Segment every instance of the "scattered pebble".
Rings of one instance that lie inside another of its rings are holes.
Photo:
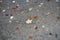
[[[26,24],[31,24],[32,22],[31,18],[30,20],[29,18],[27,21],[26,19]]]
[[[41,7],[41,5],[37,5],[40,7]]]
[[[48,16],[52,13],[49,12],[45,15]]]
[[[25,12],[26,11],[21,11],[20,14],[24,14]]]
[[[60,16],[58,16],[57,19],[60,19]]]
[[[26,2],[29,2],[29,0],[26,0]]]
[[[16,30],[19,30],[19,27],[16,27]]]
[[[52,33],[49,33],[49,35],[52,35]]]
[[[10,16],[7,14],[5,14],[5,16]]]
[[[56,0],[56,2],[59,2],[59,0]]]
[[[42,28],[45,28],[45,25],[42,25]]]
[[[2,10],[2,12],[5,12],[7,10]]]
[[[17,3],[16,8],[20,8],[20,5],[18,4]]]
[[[13,3],[17,2],[13,0],[12,3]]]
[[[42,5],[45,3],[41,3],[37,6],[42,7]]]
[[[10,16],[10,19],[13,19],[14,17],[15,16]]]
[[[38,26],[36,25],[34,25],[34,29],[38,29]]]
[[[40,3],[40,5],[43,5],[45,3]]]
[[[33,8],[30,8],[27,10],[32,11]]]
[[[58,34],[55,34],[56,39],[58,36]]]

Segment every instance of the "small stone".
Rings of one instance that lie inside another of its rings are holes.
[[[37,6],[42,7],[42,5],[45,3],[41,3]]]
[[[26,24],[31,24],[32,22],[31,18],[30,20],[29,18],[26,22]]]
[[[45,15],[48,16],[52,13],[49,12]]]
[[[25,12],[26,11],[21,11],[20,14],[24,14]]]
[[[60,19],[60,16],[58,16],[57,19]]]
[[[11,16],[10,19],[13,19],[14,17],[15,16]]]
[[[43,5],[45,3],[40,3],[40,5]]]
[[[41,7],[41,5],[37,5],[40,7]]]
[[[29,0],[26,0],[26,2],[29,2]]]
[[[27,10],[32,11],[33,8],[30,8]]]
[[[5,16],[10,16],[7,14],[5,14]]]
[[[56,39],[58,36],[56,33],[55,35]]]
[[[16,30],[19,30],[19,27],[16,27]]]
[[[13,0],[12,3],[15,3],[15,1]]]
[[[49,35],[52,35],[52,33],[49,33]]]
[[[59,0],[56,0],[56,2],[59,2]]]
[[[37,24],[36,26],[35,24],[34,29],[38,29]]]
[[[45,28],[45,25],[42,25],[42,28]]]
[[[5,12],[7,10],[2,10],[2,12]]]
[[[20,5],[18,4],[17,3],[16,8],[20,8]]]

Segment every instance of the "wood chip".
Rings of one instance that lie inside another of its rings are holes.
[[[28,39],[32,39],[33,37],[34,36],[30,35],[29,34]]]
[[[39,16],[34,16],[34,19],[37,19],[38,17]]]

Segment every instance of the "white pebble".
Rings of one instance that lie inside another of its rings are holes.
[[[2,12],[5,12],[7,10],[2,10]]]
[[[45,28],[45,25],[42,25],[42,28]]]
[[[59,0],[56,0],[56,2],[59,2]]]
[[[32,20],[28,19],[27,21],[26,19],[26,24],[31,24],[32,22]]]
[[[26,2],[29,2],[29,0],[26,0]]]
[[[30,8],[27,10],[32,11],[33,8]]]
[[[41,5],[37,5],[40,7],[41,7]]]
[[[11,16],[10,19],[13,19],[14,17],[15,16]]]
[[[40,5],[43,5],[45,3],[40,3]]]
[[[15,3],[15,1],[12,1],[12,3]]]

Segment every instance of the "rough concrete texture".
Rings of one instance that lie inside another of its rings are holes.
[[[57,0],[49,0],[51,1],[47,0],[26,0],[28,1],[24,0],[1,0],[0,3],[0,40],[60,40],[60,16],[59,18],[60,14],[60,0],[56,1]],[[26,24],[26,20],[29,19],[33,20],[32,21],[32,23],[30,24]],[[13,17],[10,19],[10,18],[12,15]],[[15,3],[11,2],[14,1],[15,1]],[[15,8],[12,10],[10,9]],[[19,4],[18,5],[18,6],[15,5]]]

